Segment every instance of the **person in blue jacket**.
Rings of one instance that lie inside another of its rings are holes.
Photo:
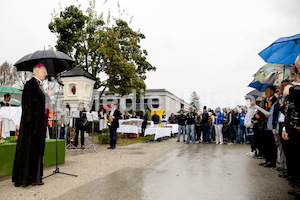
[[[238,134],[240,137],[240,143],[244,143],[245,129],[244,122],[246,114],[245,109],[243,106],[241,109],[241,114],[240,112],[238,117],[240,124],[238,126],[240,127],[238,128],[239,134]],[[246,139],[248,142],[247,138]]]
[[[220,107],[217,107],[215,111],[216,115],[214,122],[214,124],[216,136],[215,135],[216,141],[215,139],[216,144],[223,144],[223,133],[222,135],[223,120],[224,116],[222,112],[221,111]]]

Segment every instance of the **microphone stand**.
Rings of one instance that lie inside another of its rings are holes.
[[[71,174],[62,172],[59,171],[58,164],[58,142],[57,131],[57,127],[55,127],[56,131],[55,129],[56,133],[56,168],[54,172],[53,170],[53,173],[43,178],[44,179],[56,174],[58,174],[58,173],[71,176],[78,177],[78,175]],[[58,94],[60,92],[57,92],[56,99],[55,101],[56,103],[57,106]],[[61,91],[60,90],[63,85],[62,82],[59,87],[59,90],[57,91]]]

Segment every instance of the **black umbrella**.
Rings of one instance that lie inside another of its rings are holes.
[[[47,69],[48,74],[55,75],[59,74],[61,72],[68,70],[70,70],[72,65],[75,61],[70,57],[62,52],[58,51],[48,50],[41,50],[27,55],[22,58],[13,65],[16,66],[16,67],[18,71],[32,71],[34,66],[38,63],[40,63],[44,64]]]

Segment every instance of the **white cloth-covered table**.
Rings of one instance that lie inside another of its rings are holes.
[[[147,121],[147,125],[146,128],[154,128],[154,122],[152,121]]]
[[[121,120],[119,120],[119,125],[128,125],[141,126],[142,124],[143,119],[142,121],[142,119],[132,118],[131,119]]]
[[[148,135],[155,135],[155,140],[157,140],[157,139],[162,137],[169,136],[170,138],[171,134],[172,128],[146,128],[145,132],[145,136]]]
[[[14,131],[16,130],[16,126],[17,124],[19,125],[20,123],[22,111],[21,107],[4,107],[0,108],[0,121],[2,121],[2,137],[5,138],[10,136],[10,131]]]
[[[140,129],[139,128],[139,127],[132,125],[120,125],[118,129],[117,130],[118,133],[131,133],[138,134]]]
[[[164,127],[167,127],[172,128],[172,134],[178,133],[178,124],[166,124]],[[163,127],[163,125],[161,126]]]
[[[117,130],[118,133],[132,133],[137,134],[141,132],[142,119],[133,118],[131,119],[123,120],[119,120],[119,128]]]

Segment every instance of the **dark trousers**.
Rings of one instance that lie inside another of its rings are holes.
[[[197,126],[196,124],[195,128],[196,134],[196,141],[200,141],[201,139],[201,126]]]
[[[75,144],[76,148],[78,144],[78,139],[79,133],[80,131],[81,142],[81,146],[85,145],[84,144],[84,132],[83,128],[79,127],[76,127],[75,142],[74,146]]]
[[[229,125],[228,128],[229,136],[229,140],[230,142],[234,142],[235,136],[235,130],[233,125]]]
[[[279,123],[279,128],[278,132],[280,137],[280,139],[282,146],[283,151],[286,158],[286,164],[288,173],[290,176],[289,171],[288,169],[290,165],[289,161],[290,163],[290,157],[289,150],[290,144],[290,140],[286,140],[282,138],[282,135],[284,123],[282,122]]]
[[[293,128],[291,128],[288,133],[289,140],[287,140],[288,144],[287,142],[288,145],[285,144],[286,148],[286,159],[288,171],[288,174],[293,177],[291,178],[296,181],[300,181],[300,162],[299,158],[300,150],[300,144],[299,146],[300,140],[300,130],[297,130]]]
[[[253,152],[257,149],[255,149],[254,140],[254,135],[250,135],[248,136],[251,149],[251,152]]]
[[[209,142],[209,128],[208,123],[204,123],[206,124],[203,124],[202,128],[203,134],[203,141],[205,142]]]
[[[255,128],[254,129],[254,145],[258,150],[259,151],[258,155],[266,157],[265,156],[264,148],[263,139],[264,130],[263,129]]]
[[[266,162],[270,162],[275,165],[276,164],[277,156],[277,150],[276,143],[274,137],[274,136],[271,130],[266,130],[264,133],[264,147]]]
[[[145,136],[145,131],[147,124],[142,124],[142,136]]]
[[[110,135],[110,147],[114,148],[116,147],[117,135],[117,128],[115,127],[111,126],[109,127]]]

